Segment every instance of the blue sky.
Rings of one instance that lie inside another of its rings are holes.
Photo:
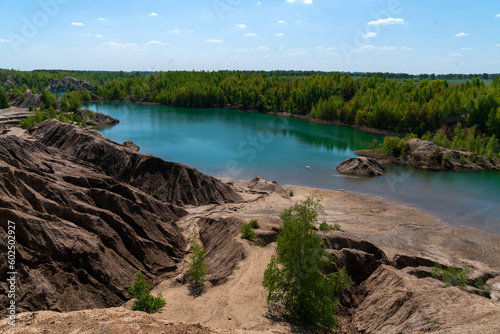
[[[275,70],[370,71],[420,73],[500,73],[500,0],[475,1],[465,0],[448,1],[424,0],[188,0],[181,1],[77,0],[24,0],[20,1],[3,1],[0,5],[0,68],[28,69],[131,70],[165,71],[170,70]]]

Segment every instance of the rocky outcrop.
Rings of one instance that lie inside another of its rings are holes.
[[[275,193],[287,198],[288,198],[288,196],[285,191],[280,184],[275,181],[269,181],[261,177],[256,177],[251,181],[249,182],[248,187],[250,191],[264,194]]]
[[[325,244],[328,252],[333,255],[335,261],[329,269],[329,273],[335,271],[341,268],[345,268],[355,283],[359,284],[366,280],[381,264],[389,262],[387,258],[381,249],[369,242],[358,238],[352,235],[338,231],[326,237]]]
[[[9,97],[9,102],[10,106],[14,107],[23,108],[29,108],[29,106],[33,106],[34,108],[38,108],[42,105],[42,101],[41,94],[34,94],[29,90],[28,90],[24,92],[24,99],[20,96],[16,94],[10,94]]]
[[[420,140],[415,138],[416,139],[411,139],[406,142],[407,150],[407,156],[399,159],[402,162],[418,168],[439,170],[446,169],[467,169],[471,170],[488,169],[500,169],[500,160],[491,159],[469,152],[452,150],[438,146],[432,142]]]
[[[347,289],[340,298],[340,302],[346,316],[352,319],[348,326],[340,329],[340,333],[422,333],[426,332],[439,333],[474,333],[478,332],[497,333],[500,329],[500,304],[490,299],[490,294],[469,285],[465,290],[454,287],[443,288],[444,283],[432,277],[432,268],[436,262],[425,257],[396,254],[390,262],[382,250],[372,243],[345,232],[336,231],[325,235],[325,245],[328,252],[336,259],[327,270],[327,274],[344,267],[355,284],[354,288]],[[495,273],[478,272],[474,275],[482,277],[484,282],[496,275]],[[470,279],[469,284],[473,284],[476,280]]]
[[[128,140],[124,142],[123,145],[124,146],[136,152],[138,152],[140,151],[140,147],[134,143],[130,140]]]
[[[119,120],[107,115],[87,109],[82,109],[75,112],[75,115],[82,117],[86,124],[92,126],[105,126],[114,125],[119,123]]]
[[[68,76],[60,80],[51,80],[48,85],[47,89],[51,91],[70,91],[84,89],[89,90],[94,90],[95,84]]]
[[[18,126],[20,121],[25,118],[32,115],[33,113],[24,108],[11,107],[7,109],[0,109],[0,130],[4,129],[8,129],[13,127]]]
[[[178,205],[203,205],[213,203],[235,202],[241,200],[241,196],[234,192],[231,187],[210,176],[205,175],[194,169],[179,163],[165,161],[154,156],[141,154],[114,142],[100,135],[89,130],[62,123],[55,120],[48,120],[43,122],[34,129],[32,134],[38,138],[41,143],[61,150],[81,160],[94,164],[103,170],[106,174],[114,179],[131,185],[153,196],[159,200]]]
[[[39,142],[21,139],[14,136],[0,136],[0,247],[3,253],[6,249],[8,221],[15,223],[16,251],[16,268],[18,281],[16,294],[17,312],[47,309],[61,311],[116,306],[126,300],[126,289],[133,281],[133,274],[140,270],[150,279],[175,270],[183,257],[186,241],[175,221],[187,213],[178,207],[159,201],[152,196],[125,183],[118,181],[103,173],[101,168]],[[0,303],[7,305],[7,282],[3,279],[0,283]],[[7,261],[0,261],[0,277],[6,277]]]
[[[129,148],[111,141],[91,130],[47,119],[32,132],[35,137],[24,139],[14,136],[0,136],[0,249],[6,249],[8,221],[14,222],[16,227],[16,259],[19,282],[17,286],[17,312],[46,309],[60,311],[119,306],[127,297],[126,289],[134,280],[133,274],[140,270],[151,280],[176,271],[185,254],[187,243],[176,222],[187,212],[175,204],[197,205],[235,200],[240,199],[228,186],[189,167],[176,163],[170,163],[149,155],[142,155]],[[210,249],[224,248],[226,234],[214,242],[212,230],[207,227],[208,235],[202,232]],[[222,233],[237,233],[240,223],[222,222]],[[7,304],[7,285],[5,280],[0,283],[0,303]],[[5,261],[0,263],[0,275],[5,276],[8,269]],[[217,264],[219,251],[213,250],[214,255]],[[218,268],[225,268],[220,262]]]
[[[381,265],[370,277],[361,284],[359,295],[365,296],[355,311],[353,321],[360,333],[388,334],[403,333],[496,333],[500,332],[500,310],[498,304],[486,298],[472,294],[455,287],[443,288],[438,280],[430,278],[420,279],[389,266]]]
[[[5,334],[9,334],[72,333],[134,334],[140,333],[155,334],[203,334],[222,333],[227,334],[227,331],[217,331],[198,324],[188,324],[180,322],[174,322],[168,319],[144,312],[132,311],[124,307],[117,307],[115,308],[88,310],[63,313],[48,311],[18,314],[16,318],[16,326],[12,326],[7,323],[7,319],[0,319],[0,331]]]
[[[224,283],[233,271],[237,264],[246,258],[242,243],[238,240],[239,230],[243,223],[241,219],[234,217],[220,219],[202,218],[197,222],[200,230],[200,238],[207,253],[206,261],[208,274],[206,280],[215,285]]]
[[[360,175],[365,176],[379,176],[385,174],[387,171],[386,167],[374,158],[360,157],[353,157],[355,158],[350,158],[344,161],[340,164],[336,168],[338,172],[346,174]]]

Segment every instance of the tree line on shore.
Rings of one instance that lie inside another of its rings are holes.
[[[136,102],[154,102],[178,107],[223,108],[251,109],[266,112],[282,112],[350,125],[362,126],[404,134],[413,133],[419,136],[429,133],[435,134],[442,127],[454,129],[459,125],[471,136],[484,138],[484,142],[489,142],[492,135],[500,139],[500,76],[493,74],[484,74],[464,82],[452,84],[437,77],[445,77],[456,80],[473,76],[456,74],[444,75],[426,75],[414,76],[403,74],[369,73],[353,73],[357,78],[348,74],[337,72],[330,73],[309,71],[221,71],[211,72],[183,71],[161,72],[152,74],[144,73],[65,71],[51,71],[17,72],[17,77],[10,72],[10,79],[16,79],[14,89],[20,91],[39,80],[33,87],[42,87],[53,76],[62,77],[70,74],[81,80],[89,80],[98,83],[94,93],[106,100]],[[454,131],[441,131],[449,140],[453,141]],[[7,72],[0,69],[0,82]],[[84,92],[79,92],[83,100],[88,96]],[[492,79],[487,85],[482,79]]]
[[[483,134],[500,136],[500,78],[493,79],[489,87],[478,78],[455,85],[449,85],[447,81],[441,80],[432,81],[425,79],[418,84],[410,80],[403,83],[377,76],[355,79],[351,76],[338,73],[288,78],[271,77],[263,73],[248,74],[220,71],[218,72],[164,72],[148,76],[143,76],[110,82],[97,88],[95,93],[107,100],[113,100],[137,102],[153,102],[180,107],[223,107],[253,109],[265,112],[286,112],[299,115],[307,115],[317,119],[340,122],[349,125],[363,126],[400,133],[414,133],[420,136],[429,131],[434,133],[444,125],[454,128],[459,123],[466,128],[474,127]]]

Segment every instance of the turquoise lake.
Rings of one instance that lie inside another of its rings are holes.
[[[216,109],[187,109],[156,105],[141,105],[105,102],[85,105],[85,107],[111,116],[120,120],[120,124],[98,131],[119,144],[129,139],[141,147],[140,153],[149,153],[167,160],[183,163],[215,177],[228,177],[245,180],[259,176],[285,184],[330,189],[339,189],[379,196],[385,199],[411,206],[439,217],[448,223],[473,227],[500,234],[500,172],[440,172],[424,171],[406,167],[390,167],[389,174],[376,178],[351,177],[340,174],[335,169],[337,165],[347,158],[355,156],[354,151],[365,148],[376,138],[380,140],[381,136],[370,134],[347,127],[315,124],[302,120],[234,110]]]

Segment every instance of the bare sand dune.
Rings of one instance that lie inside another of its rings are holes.
[[[61,313],[49,312],[27,312],[19,315],[17,328],[8,327],[5,320],[0,321],[0,329],[7,333],[289,333],[307,333],[305,329],[296,328],[274,314],[266,301],[266,292],[262,285],[263,273],[275,249],[274,240],[282,211],[313,193],[322,196],[326,213],[319,218],[331,224],[340,224],[343,230],[375,244],[383,250],[389,259],[398,254],[423,257],[446,264],[453,255],[470,266],[472,276],[487,272],[500,273],[500,236],[473,229],[450,226],[431,216],[413,209],[376,198],[338,191],[320,190],[303,187],[271,185],[272,191],[261,185],[253,190],[250,182],[230,181],[243,198],[242,202],[184,207],[188,213],[177,223],[187,238],[194,230],[201,234],[215,222],[225,221],[226,225],[211,237],[232,245],[228,248],[214,246],[211,256],[220,262],[211,270],[228,274],[223,280],[213,272],[209,274],[205,292],[197,297],[191,295],[186,280],[185,264],[179,264],[179,270],[172,276],[167,277],[153,290],[153,294],[162,293],[168,304],[155,315],[129,311],[130,301],[121,307]],[[443,333],[457,329],[457,333],[500,333],[500,305],[498,301],[500,281],[492,281],[493,294],[497,301],[470,294],[455,288],[444,290],[432,279],[419,280],[389,268],[380,267],[372,283],[364,282],[363,290],[372,291],[379,280],[398,280],[407,284],[383,292],[377,291],[380,296],[377,300],[385,309],[376,310],[381,316],[391,308],[381,302],[385,297],[408,311],[413,318],[411,323],[403,319],[392,327],[387,327],[391,320],[378,324],[372,322],[374,309],[363,303],[358,309],[365,313],[354,313],[344,318],[339,333],[357,333],[357,328],[364,328],[374,333],[401,332],[402,327],[417,333],[414,328],[425,328],[425,320],[432,324],[428,331]],[[240,239],[231,224],[226,224],[232,219],[239,222],[256,218],[261,225],[255,242]],[[450,326],[446,327],[446,320],[439,311],[446,305],[452,308],[442,314],[449,316],[455,306],[466,311],[471,304],[471,314],[488,325],[461,322],[459,318],[449,321]],[[430,292],[441,295],[435,305],[425,294]],[[423,288],[414,294],[419,298],[413,302],[411,289],[419,289],[420,284]],[[422,303],[430,312],[419,312]],[[287,196],[289,189],[294,191],[294,197]],[[428,318],[417,318],[419,313]]]

